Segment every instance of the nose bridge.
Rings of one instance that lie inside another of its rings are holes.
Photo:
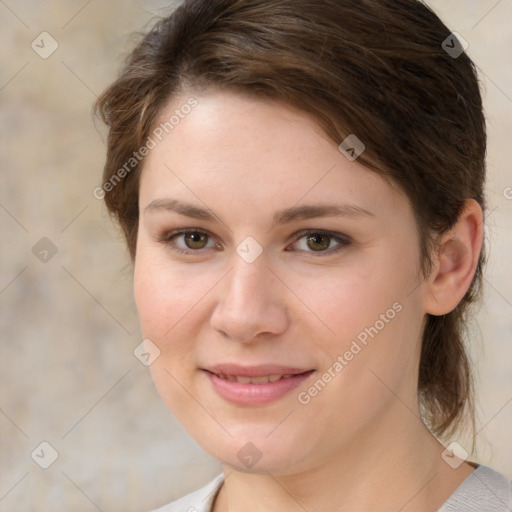
[[[262,256],[255,261],[248,262],[237,256],[234,259],[233,267],[228,277],[225,288],[224,298],[225,304],[230,309],[246,308],[249,311],[255,312],[271,302],[271,284],[267,274],[271,274],[266,262]]]
[[[223,281],[215,310],[212,317],[212,323],[215,328],[240,341],[251,340],[262,332],[277,334],[286,328],[287,316],[284,303],[279,297],[279,284],[274,278],[265,258],[261,256],[250,262],[235,254],[231,270]]]

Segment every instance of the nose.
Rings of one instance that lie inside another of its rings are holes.
[[[216,288],[218,297],[216,305],[211,317],[211,324],[214,329],[228,337],[244,343],[248,343],[285,332],[288,326],[289,317],[285,294],[286,289],[269,268],[264,258],[260,258],[250,264],[240,258],[234,262],[234,267]]]

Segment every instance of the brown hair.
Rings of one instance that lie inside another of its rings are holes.
[[[310,114],[337,145],[353,133],[367,146],[358,161],[400,189],[412,204],[417,227],[423,277],[427,277],[432,268],[432,256],[438,248],[439,237],[455,225],[466,199],[473,198],[486,210],[484,194],[486,130],[475,66],[465,52],[460,55],[449,54],[441,45],[448,39],[450,47],[458,47],[449,30],[427,6],[416,0],[187,0],[168,17],[158,21],[132,51],[118,79],[98,98],[95,108],[109,128],[107,157],[103,175],[105,185],[147,140],[159,113],[171,98],[184,91],[198,91],[210,87],[242,92],[257,97],[279,100]],[[454,311],[442,316],[427,315],[422,344],[418,388],[423,420],[436,435],[448,437],[469,418],[474,431],[473,379],[464,344],[464,333],[470,305],[480,298],[485,251],[484,245],[470,289]],[[138,186],[143,160],[106,191],[104,202],[123,228],[132,260],[135,254],[138,219]]]

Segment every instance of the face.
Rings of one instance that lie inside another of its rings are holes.
[[[161,351],[151,366],[152,377],[163,399],[190,435],[213,457],[240,471],[291,473],[318,465],[351,448],[362,431],[385,436],[389,417],[399,422],[396,394],[414,403],[423,311],[417,236],[411,208],[406,198],[356,161],[349,161],[307,115],[276,102],[253,99],[233,93],[212,91],[194,96],[197,103],[148,154],[141,176],[139,201],[140,213],[135,269],[135,297],[143,335]],[[188,97],[174,98],[161,114],[162,123],[187,102]]]

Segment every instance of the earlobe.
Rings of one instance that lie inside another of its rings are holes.
[[[483,213],[479,204],[474,199],[470,199],[465,202],[463,210],[457,222],[451,230],[443,236],[436,259],[433,271],[429,277],[424,300],[425,312],[437,316],[446,314],[454,310],[463,298],[470,286],[476,270],[483,243]]]

